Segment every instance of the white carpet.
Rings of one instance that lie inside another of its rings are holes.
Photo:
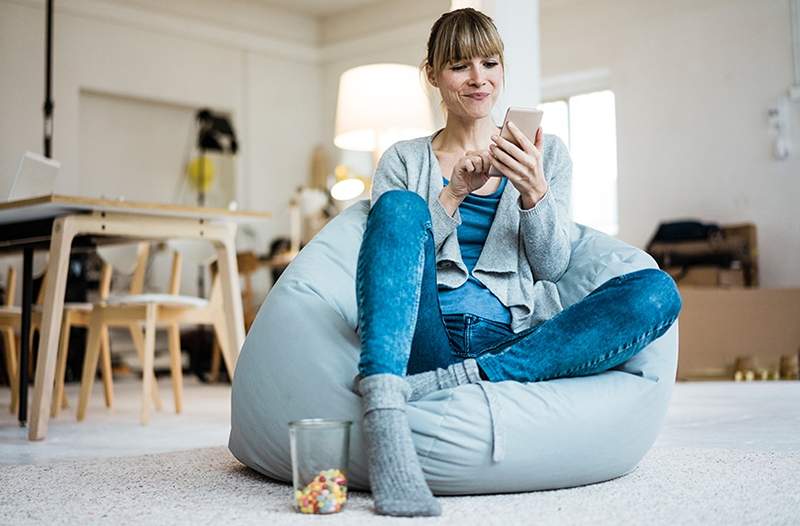
[[[42,442],[31,442],[4,408],[9,390],[0,388],[0,525],[51,524],[304,524],[314,522],[349,525],[416,522],[374,516],[368,495],[355,493],[345,511],[335,516],[316,517],[299,515],[291,509],[291,488],[250,472],[233,459],[225,447],[229,425],[229,387],[198,384],[187,377],[184,412],[177,416],[170,410],[169,383],[162,380],[165,408],[148,426],[138,425],[139,382],[115,382],[115,410],[103,409],[102,389],[95,389],[88,420],[77,424],[71,410],[51,422],[48,438]],[[444,516],[423,521],[432,524],[484,525],[551,524],[680,524],[800,524],[800,382],[706,383],[678,383],[664,427],[654,447],[632,474],[606,483],[565,490],[510,495],[443,498]],[[77,386],[67,386],[74,403]]]
[[[0,522],[13,525],[36,524],[308,524],[318,520],[331,525],[409,523],[409,520],[374,516],[368,494],[353,493],[346,509],[340,514],[322,517],[297,514],[291,507],[291,487],[265,479],[243,467],[222,447],[163,454],[40,465],[3,466],[0,481],[4,498],[0,502]],[[800,454],[789,452],[751,452],[734,449],[681,447],[652,449],[634,473],[605,483],[564,490],[505,495],[441,498],[444,514],[425,523],[466,525],[568,524],[797,524],[800,505]]]

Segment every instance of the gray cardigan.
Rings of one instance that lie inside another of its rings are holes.
[[[506,185],[483,249],[473,271],[473,276],[490,290],[511,312],[513,332],[517,332],[536,325],[552,317],[563,309],[555,283],[564,273],[568,265],[571,251],[569,205],[572,163],[567,148],[559,138],[553,135],[543,135],[543,166],[549,189],[543,198],[531,210],[522,210],[519,200],[520,194],[510,182]],[[420,195],[429,205],[436,251],[437,283],[455,289],[467,281],[468,273],[462,259],[455,229],[461,224],[460,211],[451,217],[438,200],[443,184],[441,169],[431,144],[434,135],[397,142],[382,155],[372,182],[371,203],[375,203],[384,192],[394,189],[408,189]]]

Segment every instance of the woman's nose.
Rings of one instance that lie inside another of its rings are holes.
[[[470,81],[475,85],[480,86],[485,83],[485,79],[480,67],[473,66],[471,69]]]

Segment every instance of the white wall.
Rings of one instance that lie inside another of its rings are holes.
[[[185,167],[195,135],[195,108],[187,106],[81,90],[79,97],[79,138],[78,157],[82,163],[76,191],[81,195],[96,197],[123,198],[127,200],[196,203],[196,193],[187,182]],[[215,155],[215,179],[206,202],[211,206],[225,206],[235,197],[234,170],[221,171],[222,162],[232,165],[228,156]]]
[[[486,14],[492,18],[503,40],[505,69],[505,83],[503,91],[494,108],[493,115],[498,125],[502,124],[506,110],[510,106],[534,107],[541,101],[541,83],[539,17],[540,8],[538,0],[455,0],[452,8],[472,7]]]
[[[242,208],[272,211],[275,218],[258,229],[257,248],[263,251],[272,235],[288,233],[287,206],[291,191],[308,176],[312,148],[322,139],[319,101],[318,24],[315,19],[266,8],[256,0],[238,0],[224,5],[210,0],[198,0],[163,3],[150,0],[63,0],[55,2],[54,35],[54,89],[55,111],[54,156],[63,163],[57,190],[69,194],[86,193],[91,186],[82,182],[90,148],[80,149],[80,90],[183,107],[210,107],[231,112],[240,140],[235,195]],[[0,0],[0,174],[13,173],[22,150],[42,151],[42,104],[44,96],[44,3],[40,0]],[[152,187],[152,200],[171,201],[174,185],[171,181],[168,188]]]
[[[762,286],[769,287],[798,286],[800,282],[800,224],[796,211],[800,193],[800,103],[793,104],[793,156],[787,161],[773,160],[766,122],[767,108],[786,92],[792,81],[791,33],[789,0],[672,0],[544,0],[541,16],[542,72],[544,82],[587,70],[608,70],[608,82],[616,97],[618,146],[620,238],[643,248],[660,221],[688,216],[721,223],[752,222],[758,226]]]
[[[545,81],[591,70],[605,70],[617,102],[620,239],[643,247],[660,220],[692,216],[720,222],[754,221],[758,227],[764,286],[800,285],[800,223],[789,208],[800,196],[800,107],[793,105],[795,155],[786,162],[772,160],[765,111],[787,89],[792,79],[788,0],[712,0],[659,2],[655,0],[542,0],[540,28],[542,38],[541,69]],[[390,0],[318,20],[268,8],[256,0],[238,0],[223,5],[211,0],[179,0],[167,3],[150,0],[62,0],[56,3],[55,40],[55,154],[64,164],[59,190],[73,194],[81,190],[79,90],[83,89],[191,107],[207,105],[232,112],[243,147],[237,161],[236,195],[244,208],[273,211],[275,218],[256,234],[259,250],[271,236],[288,232],[287,202],[292,189],[307,177],[313,144],[326,144],[335,162],[341,154],[332,145],[338,77],[347,68],[374,62],[421,63],[431,23],[451,5],[447,0],[409,2]],[[41,151],[44,13],[42,0],[0,0],[0,174],[12,172],[22,150]],[[435,125],[444,124],[437,110]]]

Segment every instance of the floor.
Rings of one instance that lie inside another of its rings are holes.
[[[77,423],[74,418],[74,408],[77,397],[77,384],[66,386],[72,407],[50,422],[48,438],[41,442],[28,442],[26,429],[21,429],[6,408],[0,414],[0,464],[43,464],[67,460],[139,455],[226,445],[229,431],[230,386],[202,384],[193,377],[186,376],[184,412],[176,416],[172,410],[171,388],[168,379],[160,379],[159,384],[165,409],[154,414],[149,426],[141,426],[138,422],[140,383],[134,380],[115,381],[115,407],[111,411],[104,407],[101,388],[94,389],[85,423]],[[655,446],[674,447],[717,447],[765,451],[800,451],[800,381],[771,381],[767,382],[693,382],[676,384],[666,422]],[[9,391],[0,388],[0,407],[8,408]]]
[[[698,447],[738,449],[752,451],[795,451],[800,453],[800,381],[760,381],[756,382],[683,382],[676,384],[664,427],[655,445],[659,447]]]
[[[226,449],[229,422],[229,388],[223,385],[205,385],[187,378],[184,414],[176,415],[169,410],[169,382],[159,382],[166,408],[146,428],[138,424],[139,382],[117,382],[115,411],[104,409],[100,389],[95,390],[86,422],[77,424],[71,411],[51,422],[48,440],[32,444],[7,411],[0,416],[0,464],[0,513],[1,524],[307,524],[320,519],[329,524],[355,526],[383,523],[409,524],[416,521],[375,516],[369,494],[352,491],[345,512],[324,518],[295,513],[291,506],[291,486],[267,479],[241,466]],[[425,523],[465,526],[470,524],[508,526],[518,524],[721,524],[796,525],[800,494],[800,382],[678,383],[664,429],[655,445],[632,474],[603,483],[561,490],[501,495],[440,498],[444,515]],[[8,389],[1,389],[0,406],[8,403]],[[68,388],[74,405],[75,386]]]
[[[6,387],[0,390],[0,464],[44,464],[68,460],[140,455],[226,445],[230,428],[230,386],[221,384],[204,384],[188,374],[184,378],[184,406],[181,415],[174,414],[171,384],[168,378],[160,378],[159,385],[163,406],[163,411],[152,413],[151,421],[146,427],[139,424],[141,383],[135,379],[114,380],[114,410],[105,409],[100,381],[95,385],[85,421],[78,424],[74,416],[79,384],[68,384],[66,388],[71,408],[62,411],[58,418],[50,419],[46,441],[32,442],[27,440],[27,429],[19,427],[16,417],[8,412],[9,392]]]

